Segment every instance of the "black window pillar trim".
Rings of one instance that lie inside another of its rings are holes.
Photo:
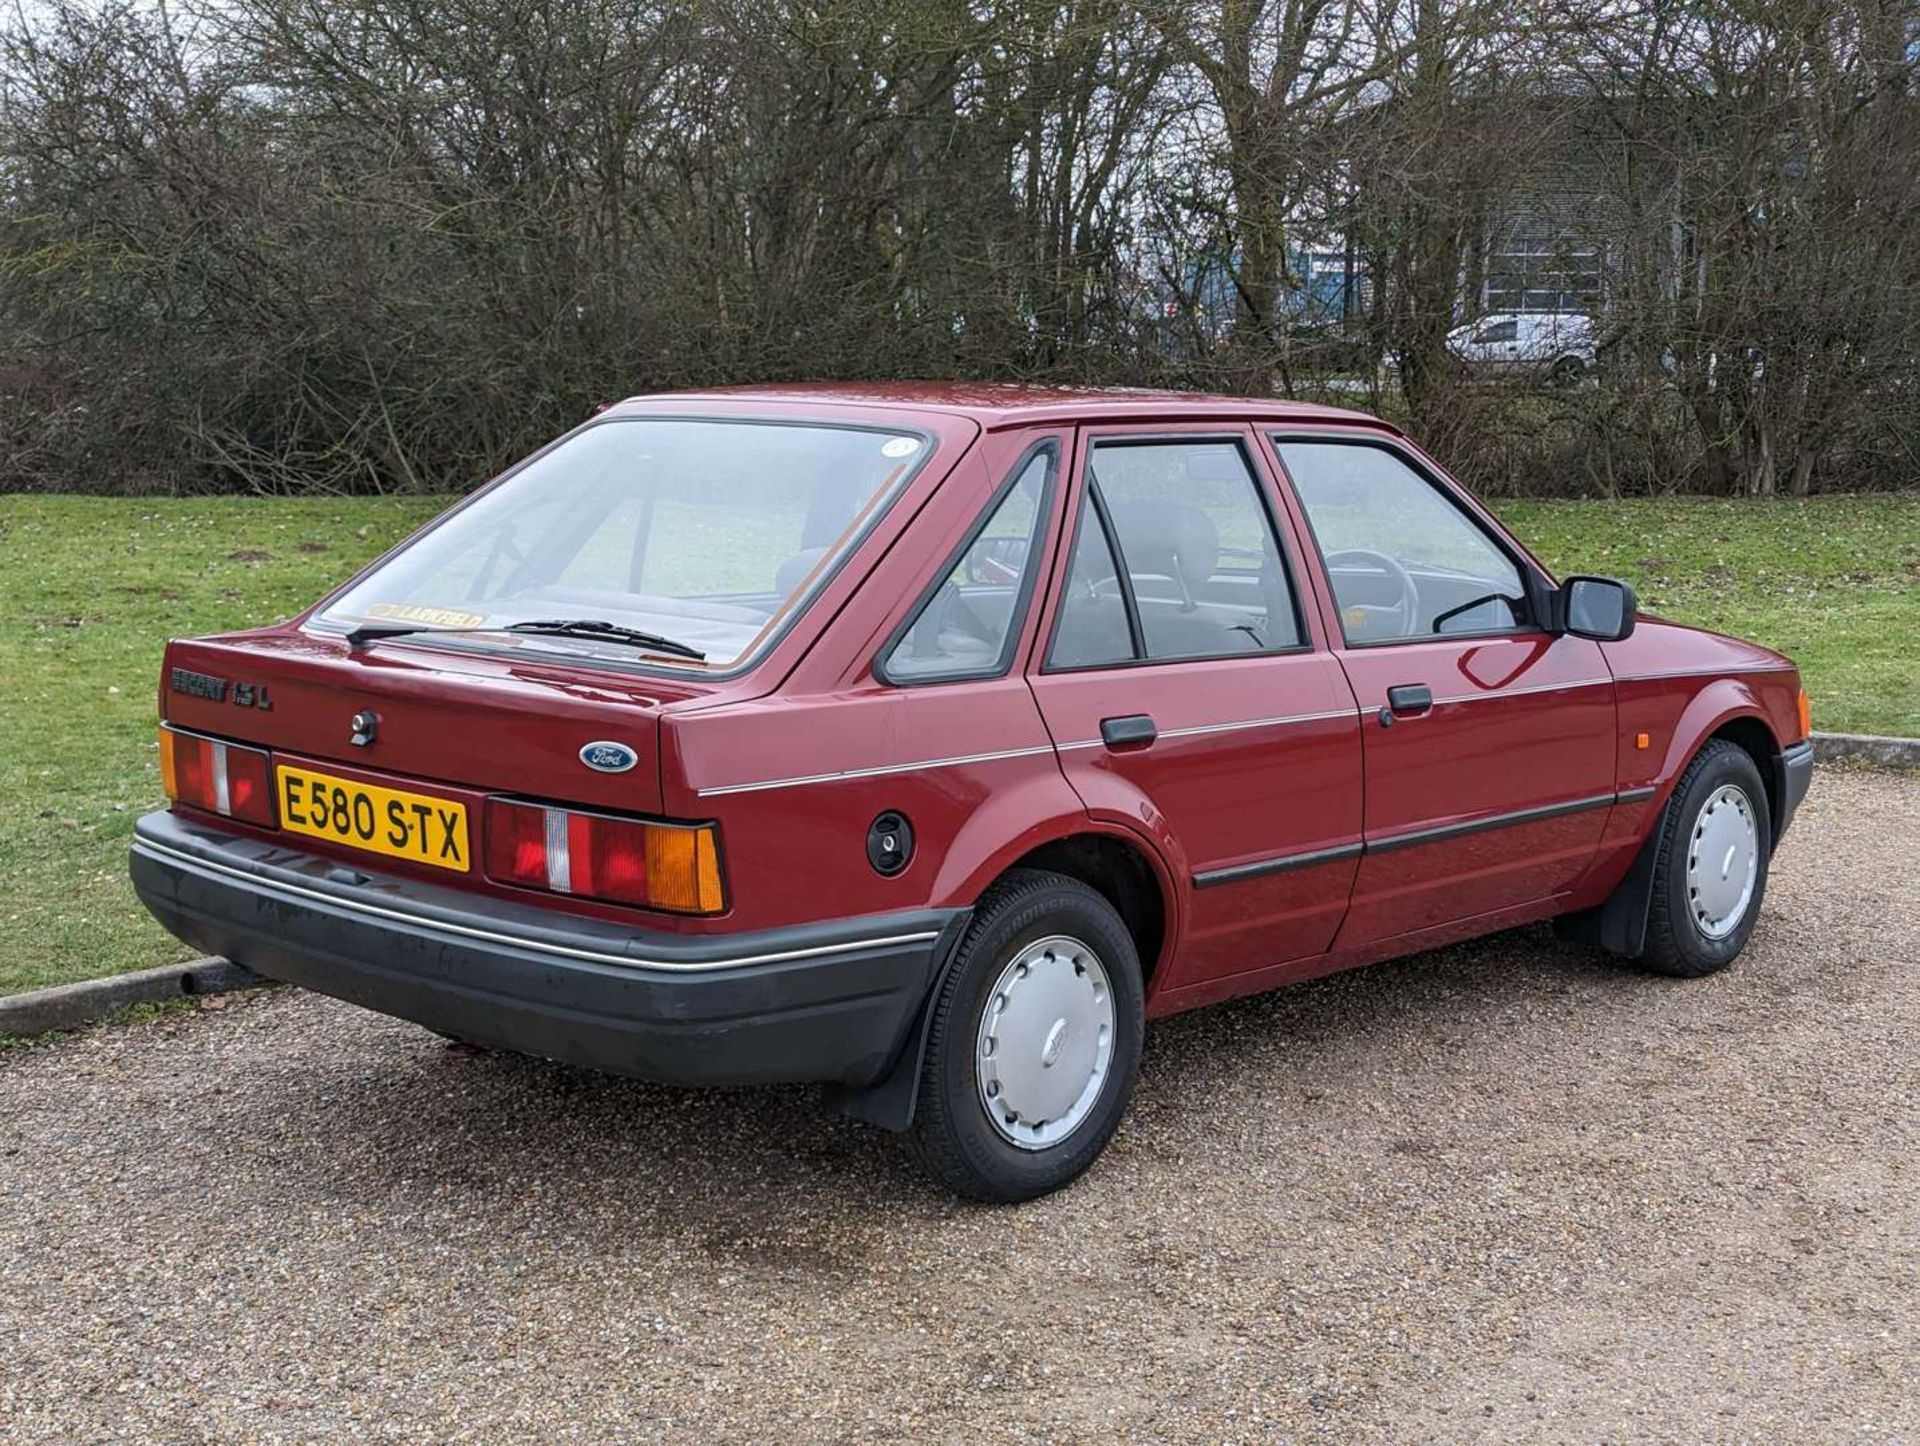
[[[1090,451],[1085,472],[1087,502],[1092,508],[1106,541],[1116,572],[1115,582],[1122,599],[1129,629],[1133,660],[1147,658],[1144,633],[1133,588],[1131,571],[1117,531],[1092,468],[1092,455]]]

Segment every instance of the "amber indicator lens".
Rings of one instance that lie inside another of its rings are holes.
[[[275,819],[270,778],[270,758],[266,752],[161,726],[159,733],[159,754],[163,786],[169,801],[272,828]]]
[[[1797,702],[1797,714],[1800,740],[1811,737],[1811,703],[1809,693],[1803,687],[1799,692]]]
[[[494,798],[485,805],[485,872],[495,881],[583,897],[690,914],[716,914],[725,908],[716,832],[711,825],[666,824]]]

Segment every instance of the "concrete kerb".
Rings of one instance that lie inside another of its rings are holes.
[[[0,1035],[24,1037],[80,1028],[105,1020],[133,1005],[256,988],[274,983],[241,966],[219,958],[205,958],[184,963],[72,983],[0,998]]]
[[[1826,733],[1817,732],[1813,735],[1816,759],[1823,762],[1845,760],[1883,768],[1920,769],[1920,738]]]

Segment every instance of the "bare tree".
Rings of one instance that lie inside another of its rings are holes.
[[[1795,491],[1910,482],[1920,446],[1920,255],[1910,232],[1920,160],[1914,0],[1190,0],[47,0],[0,29],[0,487],[426,490],[468,486],[612,395],[652,388],[783,377],[980,376],[1370,396],[1493,489]],[[1586,259],[1543,294],[1597,314],[1608,345],[1588,387],[1483,386],[1459,368],[1448,335],[1504,291],[1519,229]]]

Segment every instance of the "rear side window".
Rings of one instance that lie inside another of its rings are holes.
[[[1051,662],[1055,667],[1076,667],[1131,658],[1170,660],[1264,653],[1299,646],[1301,635],[1295,602],[1271,521],[1244,453],[1233,441],[1103,442],[1094,446],[1088,466],[1088,498]],[[1126,651],[1115,657],[1116,629],[1125,627]]]
[[[914,683],[999,676],[1007,671],[1037,573],[1039,548],[1058,462],[1058,444],[1048,442],[1028,455],[1018,466],[972,536],[962,546],[949,567],[918,607],[907,627],[884,654],[878,671],[887,682]]]

